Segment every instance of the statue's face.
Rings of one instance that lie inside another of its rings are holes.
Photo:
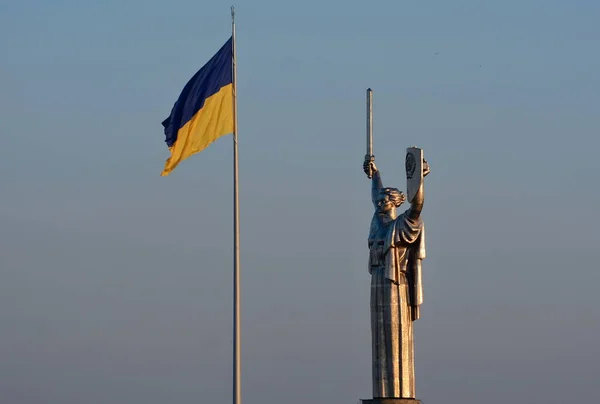
[[[389,195],[385,194],[380,194],[378,199],[377,202],[377,213],[382,214],[386,214],[392,212],[395,208],[394,204],[393,203],[390,199]]]

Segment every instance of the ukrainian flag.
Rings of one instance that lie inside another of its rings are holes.
[[[230,38],[223,46],[191,79],[186,85],[175,103],[170,115],[162,124],[171,155],[166,162],[164,169],[161,175],[166,176],[183,160],[201,151],[218,138],[234,131],[233,80],[233,38]]]

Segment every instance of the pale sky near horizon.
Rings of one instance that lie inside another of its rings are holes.
[[[424,263],[424,302],[421,319],[415,324],[417,395],[425,403],[563,403],[575,399],[587,403],[600,402],[599,225],[598,107],[600,103],[600,3],[593,1],[410,1],[284,2],[257,0],[237,3],[241,207],[243,404],[353,403],[370,396],[369,276],[366,270],[368,228],[372,212],[368,182],[361,167],[365,151],[365,89],[374,89],[374,150],[385,185],[405,188],[403,165],[406,146],[422,146],[433,171],[426,179],[425,218],[428,256]],[[10,404],[231,403],[231,297],[232,251],[231,135],[181,164],[167,179],[159,176],[168,155],[161,126],[184,84],[230,37],[230,2],[130,0],[80,1],[0,0],[0,172],[0,402]]]

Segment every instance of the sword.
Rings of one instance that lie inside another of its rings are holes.
[[[369,87],[366,92],[367,97],[366,101],[367,113],[367,133],[366,150],[365,161],[374,161],[373,148],[372,119],[372,96],[373,92]],[[370,169],[367,177],[371,179],[373,175]]]

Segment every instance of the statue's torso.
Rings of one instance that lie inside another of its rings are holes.
[[[392,225],[394,221],[386,223],[379,221],[378,226],[374,234],[372,234],[369,240],[369,245],[370,253],[369,264],[371,272],[375,270],[383,268],[385,264],[385,243],[389,229],[390,225]]]
[[[397,254],[395,262],[400,272],[406,272],[407,269],[406,264],[407,254],[406,254],[408,245],[405,245],[401,242],[397,243],[391,248],[387,245],[390,227],[404,224],[404,215],[401,215],[396,218],[387,222],[379,220],[376,228],[370,236],[369,241],[370,256],[369,261],[370,270],[371,274],[375,270],[384,268],[385,262],[386,254],[393,253]]]

